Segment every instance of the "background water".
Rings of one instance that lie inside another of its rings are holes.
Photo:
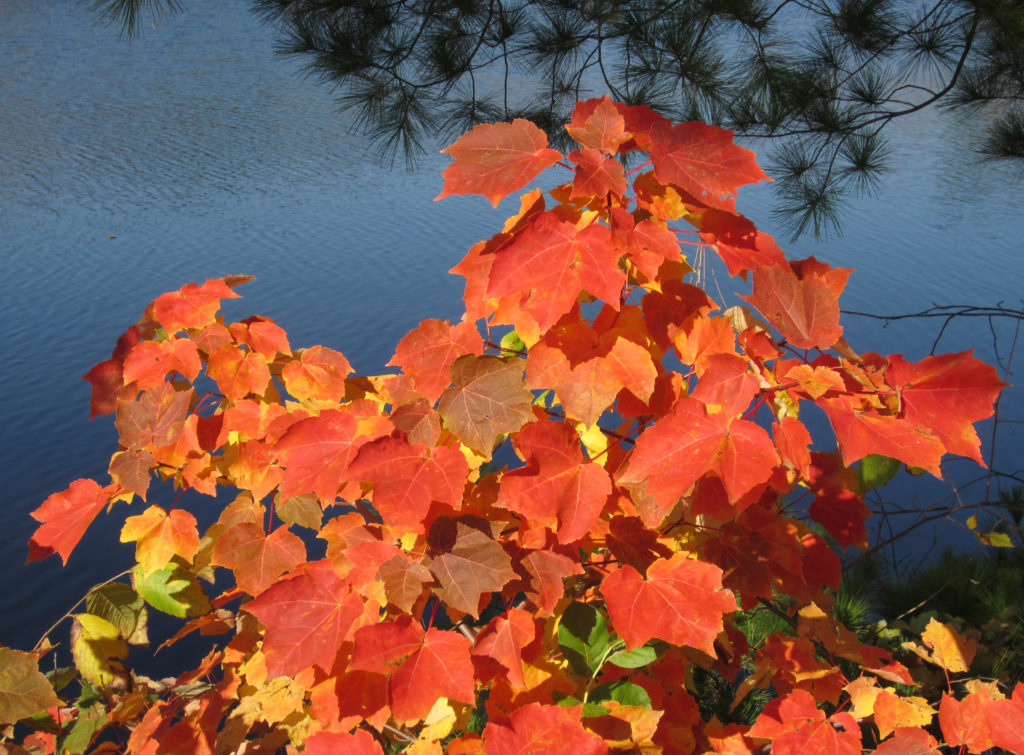
[[[322,343],[343,350],[359,373],[381,372],[399,338],[426,317],[458,318],[463,279],[446,274],[471,244],[494,233],[517,203],[510,197],[496,212],[479,196],[434,202],[447,159],[433,151],[413,174],[382,168],[334,105],[328,89],[306,77],[300,61],[274,56],[273,33],[249,12],[245,0],[196,1],[129,44],[112,28],[95,24],[86,4],[57,0],[5,0],[0,6],[0,312],[3,364],[0,370],[0,564],[7,578],[0,594],[0,643],[26,649],[91,586],[131,564],[132,547],[116,543],[123,512],[98,519],[64,569],[56,557],[23,568],[33,522],[28,515],[46,496],[81,476],[102,480],[117,438],[109,417],[87,422],[89,386],[79,376],[108,356],[116,339],[155,296],[186,283],[239,272],[257,276],[226,309],[232,319],[258,313],[278,320],[296,347]],[[1024,290],[1020,177],[1012,168],[980,164],[968,148],[965,124],[928,112],[893,127],[895,169],[881,185],[880,198],[851,201],[844,215],[845,237],[822,244],[809,239],[784,246],[793,258],[813,254],[833,264],[857,268],[842,302],[847,309],[892,313],[919,311],[935,303],[1019,306]],[[928,353],[939,326],[935,321],[908,321],[885,328],[873,321],[848,319],[846,332],[856,348],[921,358]],[[970,348],[993,360],[992,337],[984,321],[959,321],[942,336],[941,351]],[[747,189],[740,205],[763,229],[780,235],[767,189]],[[928,503],[952,494],[948,482],[905,479],[895,495]],[[1010,472],[1024,466],[1019,424],[1001,428],[999,467]],[[978,470],[955,460],[946,467],[959,484],[977,476]],[[1008,353],[1014,332],[997,322],[1001,355]],[[1022,418],[1020,397],[1009,396],[1009,417]]]

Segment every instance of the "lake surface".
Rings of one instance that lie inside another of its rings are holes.
[[[482,197],[451,198],[435,204],[447,158],[432,152],[412,175],[377,165],[370,147],[338,112],[327,88],[306,77],[300,61],[275,56],[273,32],[248,11],[246,0],[190,1],[184,14],[164,20],[133,42],[120,39],[117,29],[95,24],[87,4],[55,0],[5,0],[0,6],[0,302],[4,364],[0,374],[0,529],[0,562],[9,580],[0,595],[0,643],[26,649],[90,587],[131,564],[132,548],[116,542],[124,512],[98,519],[64,569],[56,557],[24,567],[33,508],[80,476],[102,480],[117,438],[109,417],[87,422],[89,387],[79,376],[108,356],[116,339],[157,295],[190,282],[239,272],[257,276],[226,309],[235,320],[257,312],[281,323],[295,347],[321,343],[342,350],[360,373],[382,372],[399,338],[425,317],[459,318],[463,279],[446,274],[471,244],[496,232],[518,202],[510,198],[495,212]],[[928,112],[893,126],[894,170],[882,183],[880,198],[851,201],[844,215],[844,238],[782,245],[793,258],[814,254],[834,265],[855,268],[842,303],[847,309],[889,313],[917,312],[935,303],[1021,306],[1024,284],[1020,174],[1013,168],[980,164],[965,142],[965,125]],[[939,329],[936,321],[910,320],[884,328],[874,321],[851,318],[844,323],[854,348],[924,357]],[[941,352],[974,347],[982,358],[994,359],[987,322],[955,322],[942,337]],[[768,188],[747,188],[740,207],[764,229],[779,235]],[[1024,467],[1020,424],[1000,428],[998,467],[1010,472]],[[950,495],[949,483],[919,479],[901,489],[908,497],[928,502]],[[962,461],[949,463],[950,477],[963,483],[979,474]],[[1008,354],[1014,332],[997,322],[1001,356]],[[1019,394],[1005,401],[1009,417],[1024,418]]]

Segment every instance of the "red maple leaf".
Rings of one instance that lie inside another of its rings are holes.
[[[441,151],[455,159],[443,172],[444,188],[435,201],[451,195],[476,193],[483,195],[496,207],[506,195],[524,186],[544,170],[562,158],[562,154],[549,148],[546,134],[532,122],[517,118],[511,123],[480,124]]]
[[[926,430],[937,437],[949,452],[971,458],[985,466],[980,450],[980,441],[972,424],[992,415],[995,400],[1006,383],[998,378],[995,368],[973,357],[970,351],[928,357],[918,363],[909,363],[899,354],[891,355],[885,373],[887,382],[899,392],[902,415],[908,423]]]
[[[566,125],[567,133],[585,148],[591,148],[610,155],[615,155],[620,145],[632,138],[632,133],[625,130],[625,120],[617,104],[606,95],[600,98],[578,102],[574,109],[570,123]]]
[[[117,409],[117,398],[129,398],[135,394],[135,387],[126,387],[123,376],[123,365],[127,356],[141,339],[141,327],[135,324],[120,336],[110,358],[93,366],[82,378],[91,384],[90,406],[90,419],[100,415],[112,413]]]
[[[843,329],[839,324],[839,311],[838,298],[851,271],[844,268],[829,268],[812,257],[806,260],[792,262],[788,265],[776,265],[758,268],[754,273],[752,295],[742,297],[751,303],[790,343],[799,348],[829,349],[842,337]]]
[[[527,686],[523,673],[522,649],[535,638],[536,629],[532,615],[527,611],[512,607],[502,616],[496,617],[478,633],[472,652],[472,656],[483,656],[494,660],[504,669],[506,678],[514,689],[525,690]]]
[[[380,745],[368,731],[360,729],[352,733],[346,732],[320,731],[305,740],[303,751],[306,755],[336,755],[341,752],[350,755],[383,755],[383,751]]]
[[[306,558],[306,550],[303,541],[282,525],[267,536],[260,526],[251,522],[237,522],[222,533],[215,543],[210,563],[233,569],[238,587],[255,597],[271,586],[284,574],[299,566]]]
[[[460,507],[469,469],[465,457],[459,450],[444,446],[435,447],[431,450],[421,444],[411,444],[399,438],[384,437],[362,446],[347,472],[349,479],[364,481],[373,485],[373,503],[387,524],[420,528],[432,501],[438,501],[456,509]]]
[[[817,709],[812,694],[802,689],[796,689],[785,696],[770,701],[748,733],[750,738],[771,740],[773,755],[805,755],[810,752],[822,755],[860,755],[862,751],[860,727],[849,713],[836,713],[829,717],[822,711]]]
[[[585,148],[568,154],[569,160],[576,163],[575,174],[573,179],[571,197],[595,197],[604,200],[608,194],[619,196],[625,193],[626,183],[623,166],[621,162],[613,158],[605,156],[599,149]]]
[[[773,444],[765,431],[754,423],[719,414],[708,415],[702,402],[689,397],[682,397],[676,403],[671,414],[661,419],[641,434],[625,467],[617,476],[619,482],[630,489],[646,526],[656,527],[694,483],[706,473],[713,471],[721,478],[730,501],[735,502],[751,489],[769,478],[778,460]]]
[[[532,753],[544,753],[548,755],[602,755],[608,752],[608,744],[597,735],[583,727],[581,720],[581,709],[540,704],[535,702],[513,710],[506,723],[489,722],[483,731],[484,745],[487,755],[528,755]]]
[[[399,366],[412,380],[417,390],[433,404],[451,383],[450,367],[458,357],[467,354],[482,355],[483,343],[474,323],[461,322],[451,327],[447,321],[429,319],[421,322],[418,326],[401,339],[388,366]]]
[[[652,130],[650,153],[659,182],[675,184],[694,197],[714,207],[732,209],[732,200],[739,186],[763,180],[769,180],[757,164],[754,153],[733,143],[732,132],[704,123],[694,121],[679,124],[657,123]]]
[[[239,297],[230,287],[249,279],[237,277],[233,279],[211,279],[202,284],[188,284],[177,291],[166,293],[158,297],[152,304],[153,316],[167,332],[172,333],[185,329],[198,329],[214,322],[222,299]]]
[[[268,676],[294,675],[313,664],[329,673],[342,643],[351,636],[364,612],[363,602],[325,561],[308,563],[300,573],[277,582],[242,607],[245,611],[255,616],[266,628],[263,644]]]
[[[583,538],[594,525],[612,488],[611,480],[602,465],[584,460],[577,432],[562,422],[542,421],[529,424],[517,433],[515,441],[520,453],[527,458],[527,466],[507,472],[502,480],[497,504],[551,527],[562,545]]]
[[[345,394],[346,386],[345,379],[352,369],[347,359],[340,352],[321,346],[314,346],[302,351],[297,358],[286,365],[282,371],[282,378],[288,392],[298,400],[319,399],[330,401],[340,401]]]
[[[737,609],[733,594],[722,587],[722,571],[716,565],[688,558],[686,554],[680,553],[668,559],[660,559],[651,564],[645,577],[629,565],[622,566],[603,581],[601,588],[613,626],[631,651],[656,637],[672,644],[694,647],[714,656],[713,641],[723,628],[722,615]]]
[[[30,515],[37,521],[43,523],[34,532],[29,542],[29,552],[26,563],[41,559],[55,552],[59,554],[64,564],[92,521],[102,508],[108,504],[116,491],[116,485],[102,487],[91,479],[83,478],[73,481],[66,490],[51,495]]]
[[[350,668],[388,675],[392,714],[401,723],[414,722],[425,718],[437,700],[443,697],[466,703],[474,702],[473,666],[470,657],[470,642],[459,633],[431,628],[425,631],[406,614],[395,621],[366,626],[356,632]]]

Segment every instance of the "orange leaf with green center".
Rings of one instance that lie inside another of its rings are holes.
[[[163,508],[154,505],[149,507],[143,514],[126,518],[120,537],[120,542],[136,542],[136,560],[147,574],[167,565],[173,556],[178,555],[190,563],[198,552],[200,541],[195,518],[188,512],[181,509],[174,509],[168,513]]]
[[[43,524],[34,531],[29,542],[29,553],[26,563],[41,559],[55,552],[59,554],[65,566],[72,551],[81,539],[89,525],[102,508],[109,503],[116,490],[114,485],[103,487],[91,479],[82,478],[74,481],[66,490],[50,495],[30,516]]]
[[[489,456],[499,435],[516,431],[533,418],[532,406],[533,396],[523,384],[523,362],[515,359],[506,360],[490,355],[465,355],[458,358],[451,366],[453,385],[442,393],[438,409],[445,425],[457,438],[476,452]]]
[[[180,330],[202,328],[214,322],[222,300],[229,298],[239,298],[225,279],[210,279],[201,285],[189,284],[176,291],[163,294],[154,301],[152,307],[153,316],[168,333],[174,333]],[[236,278],[230,282],[236,284],[248,279]]]
[[[561,422],[541,421],[527,425],[516,434],[515,443],[520,452],[527,460],[527,466],[507,472],[502,478],[498,504],[550,528],[563,545],[583,538],[594,526],[612,489],[611,480],[602,465],[584,460],[578,434],[569,426]]]
[[[673,183],[705,204],[731,210],[735,193],[739,186],[769,179],[757,164],[754,153],[733,143],[732,132],[707,124],[693,121],[679,124],[657,123],[652,130],[650,153],[656,176],[661,183]]]
[[[258,595],[275,583],[280,576],[298,567],[306,558],[306,550],[302,540],[290,532],[286,526],[279,527],[267,536],[261,527],[251,522],[237,522],[219,536],[213,548],[211,563],[233,569],[238,587],[253,596]]]
[[[446,321],[430,319],[423,321],[400,341],[388,366],[399,366],[412,380],[417,390],[433,404],[451,383],[450,367],[458,357],[468,354],[481,355],[483,351],[483,342],[474,324],[465,321],[452,326]]]
[[[281,375],[286,389],[297,400],[319,399],[327,401],[339,401],[344,397],[346,389],[345,379],[352,371],[349,361],[339,352],[322,346],[315,346],[301,351],[297,358],[285,365]]]
[[[690,558],[679,552],[669,559],[659,559],[649,566],[645,577],[630,565],[622,566],[605,579],[600,587],[614,628],[624,641],[628,650],[635,649],[654,637],[670,643],[695,648],[714,656],[713,641],[723,628],[723,615],[737,609],[733,594],[722,587],[722,571],[717,566]]]
[[[342,643],[350,638],[364,614],[363,602],[333,570],[327,562],[319,561],[305,565],[299,574],[278,581],[242,608],[254,616],[267,628],[263,643],[268,676],[294,675],[313,664],[329,673]]]
[[[496,207],[506,195],[524,186],[544,170],[562,158],[561,153],[547,147],[548,142],[546,134],[534,124],[524,119],[516,119],[511,123],[480,124],[441,151],[452,157],[454,162],[443,171],[444,189],[434,200],[457,194],[482,194]]]

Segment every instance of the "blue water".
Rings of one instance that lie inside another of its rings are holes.
[[[471,244],[494,233],[517,202],[511,197],[496,212],[479,196],[434,202],[447,160],[434,147],[414,174],[378,166],[370,147],[338,112],[328,89],[307,77],[299,61],[274,56],[273,32],[248,12],[246,0],[194,3],[129,44],[107,26],[95,26],[86,4],[55,0],[6,0],[0,6],[0,310],[4,364],[0,374],[0,449],[0,562],[8,578],[0,595],[0,644],[26,648],[91,586],[131,564],[132,548],[116,543],[121,516],[100,517],[64,569],[56,557],[23,568],[33,523],[28,514],[48,495],[80,476],[102,480],[117,439],[109,417],[87,422],[89,387],[79,376],[108,355],[116,339],[154,297],[189,282],[239,272],[257,276],[226,309],[232,319],[258,313],[278,320],[296,347],[322,343],[342,350],[360,373],[381,372],[399,338],[425,317],[459,318],[463,279],[446,274]],[[1020,305],[1024,287],[1020,177],[1010,168],[980,164],[967,148],[965,125],[928,112],[894,126],[894,171],[882,182],[880,198],[851,200],[844,215],[845,236],[822,244],[809,239],[784,246],[794,258],[813,254],[835,265],[856,268],[842,303],[847,309],[902,313],[948,303]],[[934,321],[911,321],[891,326],[853,318],[847,322],[849,339],[859,350],[901,351],[914,360],[927,354],[938,327]],[[977,347],[978,355],[993,359],[988,325],[964,320],[943,335],[942,351]],[[740,205],[761,227],[782,237],[771,213],[771,192],[748,188]],[[1000,429],[1000,469],[1024,468],[1019,424]],[[926,503],[951,494],[946,482],[917,480],[904,495]],[[950,476],[965,482],[977,471],[953,461]],[[1008,353],[1014,333],[999,323],[999,346]],[[1005,403],[1014,418],[1024,417],[1019,397]]]

